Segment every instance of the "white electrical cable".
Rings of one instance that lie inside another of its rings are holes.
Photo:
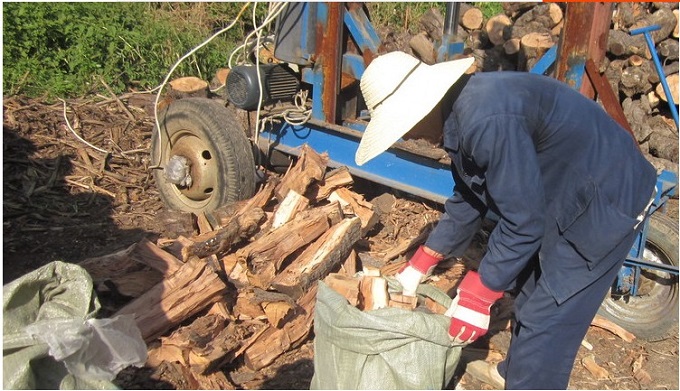
[[[235,54],[239,53],[239,58],[242,49],[243,49],[243,53],[247,60],[247,54],[245,50],[250,43],[251,38],[261,30],[268,26],[283,10],[285,8],[286,2],[276,2],[274,3],[270,3],[270,8],[269,12],[265,19],[259,27],[254,26],[256,28],[244,38],[244,43],[235,48],[230,55],[228,61],[228,67],[232,69],[232,60]],[[240,60],[237,64],[241,64]],[[256,48],[257,51],[260,48]]]

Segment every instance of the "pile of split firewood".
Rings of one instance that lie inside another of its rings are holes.
[[[630,34],[631,30],[656,24],[661,28],[650,33],[675,104],[678,105],[678,4],[674,2],[618,2],[612,9],[612,24],[607,38],[606,57],[596,65],[600,73],[606,77],[642,150],[658,169],[665,169],[678,173],[678,130],[673,120],[665,93],[644,36]],[[468,3],[460,3],[458,38],[465,42],[466,53],[474,55],[476,71],[529,71],[550,48],[558,44],[565,21],[567,3],[540,3],[509,2],[503,3],[504,13],[485,19],[480,9]],[[426,63],[433,64],[436,58],[435,42],[441,42],[444,22],[440,12],[433,8],[422,16],[419,25],[421,32],[413,36],[401,39],[409,44],[394,49],[410,51]]]
[[[159,239],[156,243],[143,240],[117,253],[85,260],[80,263],[92,276],[97,291],[102,297],[111,292],[128,299],[121,308],[110,308],[112,315],[132,314],[149,348],[147,367],[171,366],[193,381],[186,383],[198,388],[234,388],[222,370],[228,365],[240,365],[254,372],[273,363],[279,356],[303,343],[311,333],[318,280],[324,279],[359,308],[367,310],[389,306],[413,309],[417,303],[399,295],[388,295],[383,275],[391,275],[403,265],[403,254],[422,242],[424,235],[401,244],[378,259],[370,256],[359,259],[354,246],[378,221],[377,209],[349,187],[354,181],[345,167],[326,172],[328,156],[304,146],[299,158],[282,177],[272,176],[253,198],[216,211],[209,215],[194,216],[197,229],[196,234]],[[444,290],[451,289],[464,270],[463,264],[457,264],[434,281]],[[446,310],[429,303],[433,310],[442,313]]]
[[[326,172],[328,156],[303,145],[300,156],[283,176],[271,176],[254,197],[218,210],[210,214],[192,215],[195,233],[160,239],[155,243],[145,239],[117,253],[85,260],[79,264],[91,274],[98,296],[124,298],[119,307],[110,303],[103,305],[112,317],[125,314],[133,316],[148,347],[149,355],[146,367],[159,372],[174,372],[181,383],[175,387],[187,389],[233,389],[237,387],[227,373],[255,373],[273,364],[280,356],[301,346],[312,336],[314,311],[318,281],[323,280],[360,310],[368,311],[386,307],[427,310],[441,314],[447,309],[430,299],[418,300],[388,291],[388,281],[405,263],[405,256],[423,242],[430,230],[400,242],[386,251],[374,252],[358,251],[359,243],[379,220],[379,209],[350,189],[353,180],[346,167]],[[461,259],[445,260],[428,283],[451,295],[462,274],[482,258],[483,246],[476,242]],[[512,315],[511,300],[506,300],[494,313],[491,329],[506,330]],[[609,322],[597,318],[594,324],[631,339],[635,337]],[[177,232],[171,225],[186,226],[178,220],[168,224],[168,232]]]

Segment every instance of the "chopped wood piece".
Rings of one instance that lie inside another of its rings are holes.
[[[407,309],[412,310],[416,308],[418,303],[417,297],[413,296],[408,296],[401,294],[394,293],[390,293],[389,296],[388,306],[391,307]]]
[[[136,261],[149,266],[159,271],[166,277],[172,275],[180,268],[184,266],[184,263],[171,254],[144,238],[135,245],[135,250],[131,255]]]
[[[227,287],[205,261],[191,261],[184,265],[172,275],[156,285],[141,296],[117,311],[115,315],[128,314],[134,315],[135,320],[143,338],[147,342],[161,335],[172,327],[203,310],[221,298],[223,294],[227,291]]]
[[[587,354],[582,360],[582,365],[598,380],[607,380],[610,376],[607,370],[596,363],[595,359],[593,354]]]
[[[215,371],[221,366],[230,362],[235,358],[235,353],[241,346],[242,342],[246,341],[249,336],[254,333],[246,327],[232,322],[222,329],[215,335],[199,335],[205,343],[192,346],[188,353],[189,366],[194,373],[203,374],[208,374]]]
[[[208,220],[205,213],[203,212],[202,212],[198,214],[197,219],[197,223],[199,231],[200,234],[204,234],[207,233],[212,232],[214,228]]]
[[[248,272],[248,280],[255,286],[267,289],[275,275],[281,268],[288,256],[315,240],[330,228],[331,224],[342,215],[339,204],[335,202],[325,206],[305,210],[298,214],[294,220],[287,223],[278,229],[269,232],[239,251],[247,261]]]
[[[244,352],[244,358],[246,366],[252,370],[258,370],[270,364],[279,356],[289,350],[296,347],[306,339],[310,332],[312,323],[317,289],[317,285],[314,285],[306,294],[297,301],[298,307],[296,308],[294,318],[284,324],[282,328],[278,329],[272,326],[268,326]]]
[[[345,215],[355,215],[361,219],[361,236],[365,236],[375,225],[379,221],[379,217],[375,211],[373,206],[370,202],[366,202],[362,196],[346,188],[339,188],[330,195],[328,199],[331,201],[338,201],[342,207]]]
[[[348,276],[336,273],[331,273],[322,280],[332,289],[347,299],[350,305],[358,307],[360,291],[359,292],[360,279],[352,276]]]
[[[315,203],[325,199],[334,191],[339,188],[353,184],[353,179],[347,166],[342,166],[334,170],[333,170],[326,174],[322,181],[316,183],[311,186],[305,196],[310,199],[314,200]]]
[[[281,328],[284,323],[284,321],[287,317],[293,310],[294,306],[289,303],[285,301],[277,301],[275,302],[271,302],[263,303],[262,307],[268,320],[270,324],[276,328]]]
[[[361,223],[359,218],[355,217],[346,219],[332,227],[310,246],[276,277],[272,280],[271,285],[274,289],[287,294],[294,298],[301,296],[310,286],[327,275],[347,258],[354,243],[361,237],[360,232]]]
[[[322,179],[324,175],[328,162],[329,158],[327,153],[319,154],[306,144],[301,147],[300,156],[296,162],[284,175],[275,191],[276,198],[281,201],[287,195],[289,190],[293,190],[300,194],[304,194],[309,186],[313,183]]]
[[[234,244],[251,236],[258,227],[259,223],[263,220],[265,215],[263,210],[259,208],[254,208],[238,215],[224,226],[217,230],[193,238],[194,244],[182,249],[183,258],[187,259],[192,256],[202,258],[225,251]]]
[[[348,276],[353,276],[356,274],[357,270],[357,256],[356,252],[353,248],[350,252],[350,253],[342,265],[341,270],[343,272]]]
[[[298,212],[305,209],[309,204],[309,200],[293,190],[290,190],[284,199],[278,207],[274,215],[271,229],[275,229],[290,221],[295,215]]]
[[[387,290],[387,283],[385,279],[381,277],[365,276],[361,279],[360,288],[360,299],[358,308],[364,311],[368,311],[388,307],[389,297]]]
[[[251,289],[243,289],[239,291],[233,311],[241,319],[260,319],[266,316],[263,309],[255,299],[255,292]]]
[[[607,330],[618,336],[622,339],[627,342],[632,342],[636,337],[631,333],[626,330],[620,326],[615,324],[599,315],[596,315],[592,321],[591,325]]]

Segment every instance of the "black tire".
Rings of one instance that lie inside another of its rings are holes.
[[[678,320],[678,276],[671,273],[643,268],[640,279],[639,294],[634,297],[614,297],[610,295],[605,299],[599,310],[599,314],[631,332],[639,338],[648,341],[659,341],[677,334]],[[662,213],[656,213],[651,216],[645,249],[643,255],[645,261],[677,266],[679,264],[678,223]]]
[[[195,213],[210,212],[223,205],[252,197],[256,189],[256,174],[252,148],[243,128],[232,108],[227,107],[214,100],[203,98],[185,98],[173,102],[159,115],[160,139],[158,129],[154,130],[152,137],[152,149],[155,163],[164,168],[171,156],[180,155],[188,158],[191,163],[192,184],[188,187],[181,187],[166,180],[162,169],[155,170],[154,175],[161,198],[170,209]]]

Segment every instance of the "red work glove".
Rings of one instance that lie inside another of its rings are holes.
[[[490,316],[490,309],[496,300],[500,299],[503,295],[502,291],[494,291],[486,287],[482,282],[478,273],[474,271],[469,271],[463,279],[457,290],[457,294],[445,315],[452,317],[449,329],[449,334],[455,343],[462,344],[471,343],[486,334],[489,326]]]
[[[396,278],[402,286],[403,291],[402,293],[407,296],[415,296],[419,284],[422,283],[425,278],[430,275],[437,263],[444,258],[440,255],[431,250],[425,250],[425,246],[420,246],[416,252],[406,265],[396,274]]]

